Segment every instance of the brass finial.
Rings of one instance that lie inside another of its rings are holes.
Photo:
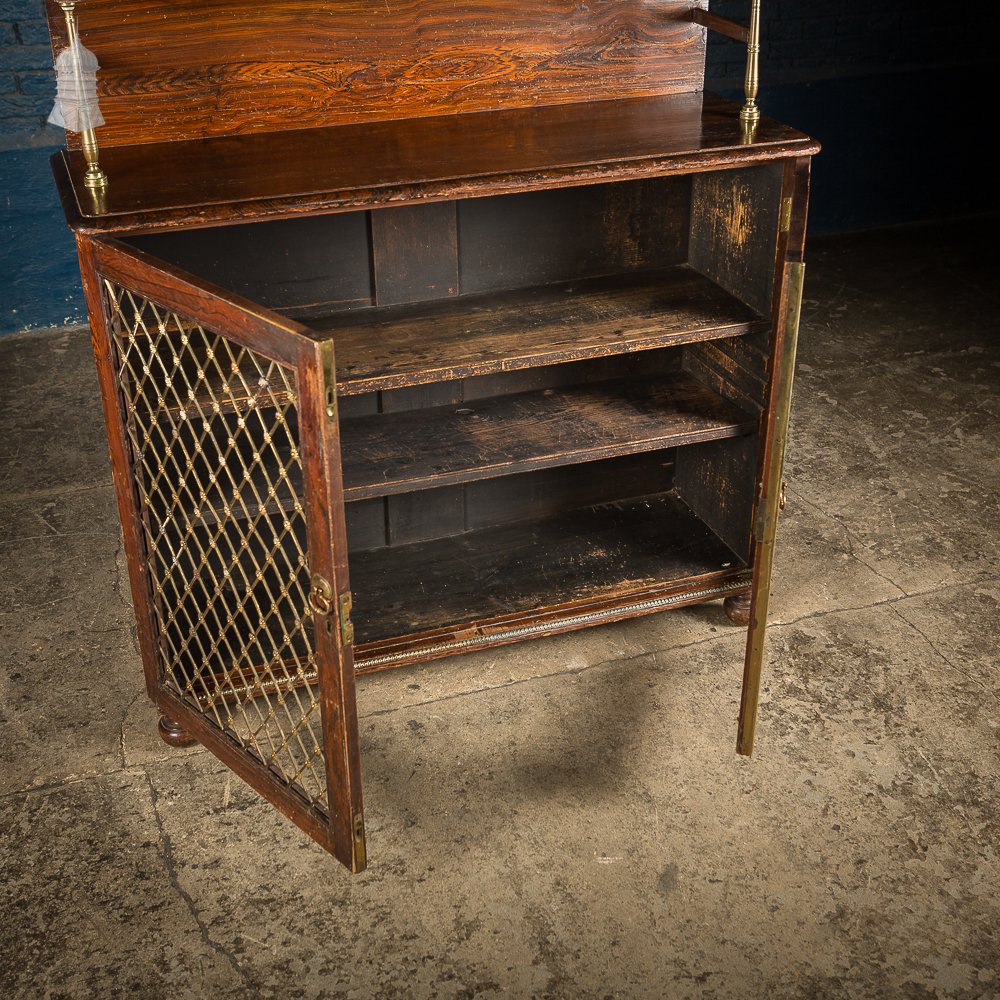
[[[99,153],[95,130],[91,127],[81,130],[81,142],[84,159],[87,165],[84,181],[85,186],[93,191],[103,191],[107,185],[107,176],[101,169],[98,161]],[[65,15],[69,44],[73,47],[79,39],[75,10],[76,4],[75,0],[59,0],[59,4]],[[77,79],[78,94],[82,91],[82,81]]]
[[[755,126],[760,118],[760,110],[757,104],[757,98],[759,86],[760,21],[761,0],[752,0],[751,14],[747,50],[747,62],[745,80],[745,102],[740,113],[740,119],[744,126]]]

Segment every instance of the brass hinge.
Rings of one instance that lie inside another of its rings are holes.
[[[323,342],[322,346],[324,393],[325,409],[327,417],[337,419],[338,414],[337,403],[337,392],[333,345],[332,339]]]
[[[347,591],[340,596],[339,603],[339,614],[341,637],[342,642],[344,646],[354,645],[354,633],[353,624],[351,620],[352,600],[352,595],[350,591]]]
[[[793,201],[791,197],[783,197],[781,203],[779,221],[779,231],[786,234],[790,229],[792,214]]]

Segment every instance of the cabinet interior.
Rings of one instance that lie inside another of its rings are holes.
[[[693,576],[722,579],[748,564],[759,430],[767,383],[782,167],[765,166],[133,236],[124,242],[291,318],[334,345],[358,671],[377,668],[410,642],[460,641],[474,628],[516,627],[518,615],[549,608],[580,615],[612,601],[633,607]],[[222,538],[263,505],[282,510],[302,496],[301,467],[287,459],[296,442],[293,408],[288,435],[263,442],[240,438],[258,456],[240,481],[218,479],[197,504],[196,529]],[[223,431],[193,450],[204,482],[225,465]],[[304,575],[304,522],[300,517],[280,542],[288,564]],[[243,404],[231,394],[205,418],[221,427],[244,419]],[[215,545],[216,566],[189,569],[225,577],[224,546]],[[255,475],[280,487],[266,496],[254,484]],[[273,568],[247,585],[266,591]],[[233,607],[248,600],[233,584]],[[269,385],[269,398],[281,400],[282,386]]]

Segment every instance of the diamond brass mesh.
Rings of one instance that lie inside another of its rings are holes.
[[[326,811],[326,784],[319,703],[315,694],[316,664],[308,593],[307,540],[294,372],[106,279],[104,289],[149,560],[162,682],[317,808]]]

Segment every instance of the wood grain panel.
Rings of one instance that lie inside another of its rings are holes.
[[[293,318],[311,317],[373,304],[366,212],[349,212],[332,215],[267,221],[254,226],[222,226],[201,230],[183,230],[130,237],[126,242],[173,265]]]
[[[321,0],[275,0],[253,5],[223,0],[89,0],[79,5],[81,37],[100,61],[99,91],[106,124],[100,131],[103,144],[118,145],[482,110],[700,90],[704,72],[704,31],[690,21],[691,0],[620,0],[584,4],[574,0],[464,0]],[[55,49],[66,45],[64,22],[56,0],[46,0]]]
[[[718,284],[763,315],[770,313],[774,280],[783,174],[783,167],[776,163],[757,167],[700,174],[693,178],[691,226],[689,246],[691,264]]]

